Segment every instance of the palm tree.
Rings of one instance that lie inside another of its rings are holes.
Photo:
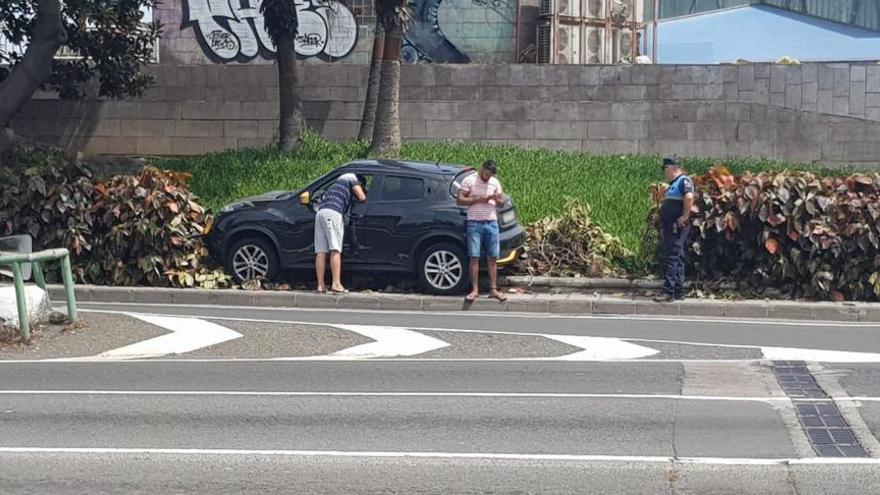
[[[381,72],[376,117],[372,142],[370,150],[372,154],[380,156],[392,156],[398,154],[401,144],[399,113],[400,54],[404,35],[408,29],[411,19],[408,0],[376,0],[376,8],[377,22],[381,24],[384,30],[384,45],[381,60]]]
[[[264,0],[260,8],[261,13],[264,17],[266,30],[276,48],[276,61],[278,69],[279,83],[280,116],[279,123],[279,147],[284,151],[297,151],[301,144],[301,138],[305,125],[303,105],[298,93],[299,79],[294,42],[298,31],[298,18],[295,1],[287,0]]]
[[[383,27],[378,16],[377,16],[375,25],[373,49],[371,59],[366,96],[358,138],[359,141],[371,140],[373,136],[377,107],[381,76],[382,60],[385,40]]]

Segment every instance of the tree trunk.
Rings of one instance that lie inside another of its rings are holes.
[[[0,86],[0,133],[8,137],[0,140],[0,154],[11,146],[13,140],[7,138],[13,134],[8,128],[12,119],[30,99],[43,82],[49,78],[52,72],[53,57],[59,48],[66,40],[66,34],[62,21],[60,0],[38,0],[34,31],[22,60],[16,65]]]
[[[302,134],[304,127],[304,118],[303,105],[298,93],[299,87],[299,78],[293,38],[285,36],[277,40],[277,63],[279,79],[279,94],[280,110],[279,133],[279,146],[281,150],[287,152],[296,151],[300,148]]]
[[[371,60],[366,96],[358,138],[358,140],[369,140],[373,137],[381,79],[382,63],[385,42],[384,29],[377,17],[375,29],[373,49]]]
[[[380,89],[373,138],[370,150],[371,154],[382,157],[395,157],[399,151],[401,144],[399,113],[399,88],[401,64],[400,59],[402,40],[402,34],[399,30],[386,34],[382,59]]]

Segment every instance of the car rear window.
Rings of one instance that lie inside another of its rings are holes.
[[[389,176],[385,177],[382,188],[381,201],[405,201],[420,200],[424,198],[425,194],[425,187],[424,180],[417,178],[397,176]]]
[[[453,197],[457,197],[461,188],[461,184],[467,177],[476,173],[473,169],[465,170],[457,175],[450,186],[450,193]]]

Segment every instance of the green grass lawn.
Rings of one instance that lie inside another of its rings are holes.
[[[607,232],[620,237],[626,247],[636,253],[640,251],[641,239],[650,205],[648,185],[663,180],[659,156],[624,156],[523,149],[512,146],[489,146],[474,144],[435,143],[408,143],[402,148],[401,158],[454,164],[475,165],[490,157],[499,164],[499,179],[517,203],[521,222],[529,223],[545,216],[560,214],[568,198],[578,198],[592,205],[594,218]],[[192,172],[192,189],[215,211],[231,201],[272,190],[299,188],[331,169],[353,159],[367,157],[367,145],[360,143],[332,143],[315,136],[309,136],[299,154],[285,154],[273,149],[257,149],[216,153],[203,156],[162,160],[158,165],[168,169]],[[758,160],[727,160],[723,163],[736,172],[815,168]],[[718,161],[712,160],[682,160],[690,174],[701,174]]]

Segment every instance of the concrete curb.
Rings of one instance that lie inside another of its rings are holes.
[[[508,276],[499,278],[501,285],[508,287],[530,287],[553,288],[582,289],[631,290],[635,289],[644,290],[661,290],[663,284],[662,280],[640,279],[603,278],[593,278],[526,276]],[[722,284],[721,289],[735,289],[735,284]],[[694,284],[690,282],[686,282],[684,287],[689,288]]]
[[[312,292],[178,289],[87,286],[76,286],[77,302],[153,304],[219,305],[253,307],[273,307],[323,309],[408,311],[478,311],[543,313],[585,315],[621,315],[709,317],[809,320],[847,322],[880,322],[880,303],[851,303],[770,301],[762,300],[731,301],[709,300],[688,300],[670,303],[656,303],[646,300],[572,294],[545,294],[509,295],[506,304],[483,298],[470,305],[465,304],[462,298],[399,294],[353,293],[342,295],[319,294]],[[63,300],[63,287],[51,285],[50,294],[54,301]]]

